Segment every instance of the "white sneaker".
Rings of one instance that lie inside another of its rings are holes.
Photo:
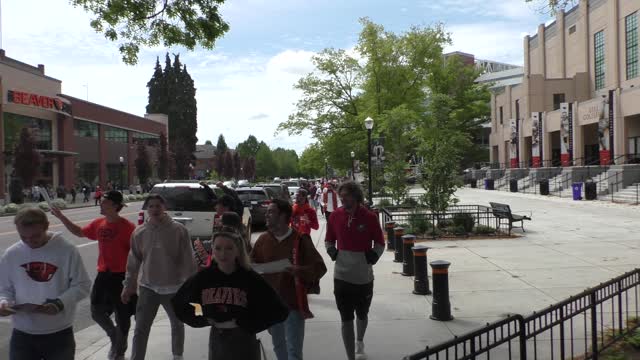
[[[356,344],[356,360],[366,360],[367,358],[367,356],[365,352],[364,351],[364,343],[361,341],[357,341]]]

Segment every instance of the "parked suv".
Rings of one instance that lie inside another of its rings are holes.
[[[240,199],[242,200],[245,207],[250,209],[251,217],[254,224],[259,224],[263,225],[266,224],[266,212],[273,199],[278,198],[275,192],[271,188],[265,187],[247,187],[237,189],[236,191]]]
[[[187,227],[191,238],[196,238],[207,239],[211,238],[215,211],[215,205],[217,200],[223,193],[221,189],[196,182],[188,182],[176,182],[156,184],[149,193],[154,194],[159,194],[166,200],[167,214]],[[252,218],[251,213],[247,207],[244,207],[243,212],[242,221],[247,230],[247,239],[251,239],[251,232]],[[138,224],[142,224],[145,219],[145,206],[139,214]]]
[[[271,184],[259,184],[255,186],[258,187],[262,187],[271,189],[274,193],[276,198],[279,198],[285,200],[290,201],[289,189],[288,189],[287,185],[280,183],[273,183]]]

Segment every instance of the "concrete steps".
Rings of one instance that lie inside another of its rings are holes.
[[[622,190],[613,194],[613,202],[620,202],[633,204],[637,204],[640,199],[640,184],[634,184],[629,186]],[[609,196],[608,199],[612,199]]]

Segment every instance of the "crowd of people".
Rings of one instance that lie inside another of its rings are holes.
[[[59,233],[49,231],[49,222],[46,213],[36,207],[19,210],[13,221],[21,240],[7,250],[0,261],[0,317],[12,316],[14,327],[10,343],[10,360],[69,360],[75,357],[75,342],[72,326],[76,304],[90,294],[91,316],[112,342],[107,359],[123,359],[127,350],[131,316],[135,316],[131,354],[131,360],[145,360],[150,331],[160,306],[164,308],[171,325],[171,349],[174,360],[184,359],[185,324],[194,327],[209,327],[209,359],[224,360],[238,359],[257,360],[261,358],[261,344],[255,334],[268,330],[278,360],[302,360],[306,320],[314,317],[307,295],[320,293],[320,280],[327,272],[326,264],[311,238],[312,231],[320,229],[319,216],[326,219],[325,251],[334,264],[334,296],[341,320],[341,331],[347,360],[366,359],[364,340],[373,293],[373,269],[384,249],[384,239],[376,215],[365,206],[362,190],[358,184],[347,181],[310,184],[299,189],[293,205],[285,199],[274,199],[268,206],[266,217],[267,231],[261,234],[254,244],[245,235],[234,197],[225,195],[218,200],[211,239],[192,241],[186,228],[167,214],[165,198],[153,193],[144,200],[148,215],[144,224],[136,226],[119,214],[125,206],[122,193],[111,189],[101,196],[100,207],[101,217],[84,226],[75,223],[56,207],[50,211],[72,235],[98,241],[97,275],[92,285],[77,248]]]

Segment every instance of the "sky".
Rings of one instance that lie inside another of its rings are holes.
[[[141,51],[137,65],[129,66],[122,63],[117,43],[112,43],[89,27],[92,15],[70,5],[68,0],[3,0],[2,5],[2,46],[8,56],[32,65],[45,64],[47,75],[62,80],[62,93],[142,116],[145,112],[148,96],[146,85],[153,72],[156,56],[163,60],[166,52],[178,54],[193,78],[197,89],[198,115],[198,144],[210,139],[215,144],[219,134],[223,133],[230,148],[253,134],[273,148],[280,147],[295,149],[299,154],[314,141],[308,134],[297,136],[276,132],[278,125],[292,113],[300,93],[293,88],[297,80],[313,70],[310,59],[313,54],[327,47],[350,49],[355,47],[360,29],[359,18],[366,17],[392,31],[401,33],[413,25],[426,26],[442,22],[453,40],[445,51],[460,51],[473,54],[478,58],[523,65],[523,36],[535,33],[538,25],[548,20],[535,5],[525,4],[523,0],[228,0],[221,10],[222,17],[230,24],[230,31],[217,42],[213,50],[197,49],[192,52],[179,48],[148,48]]]

